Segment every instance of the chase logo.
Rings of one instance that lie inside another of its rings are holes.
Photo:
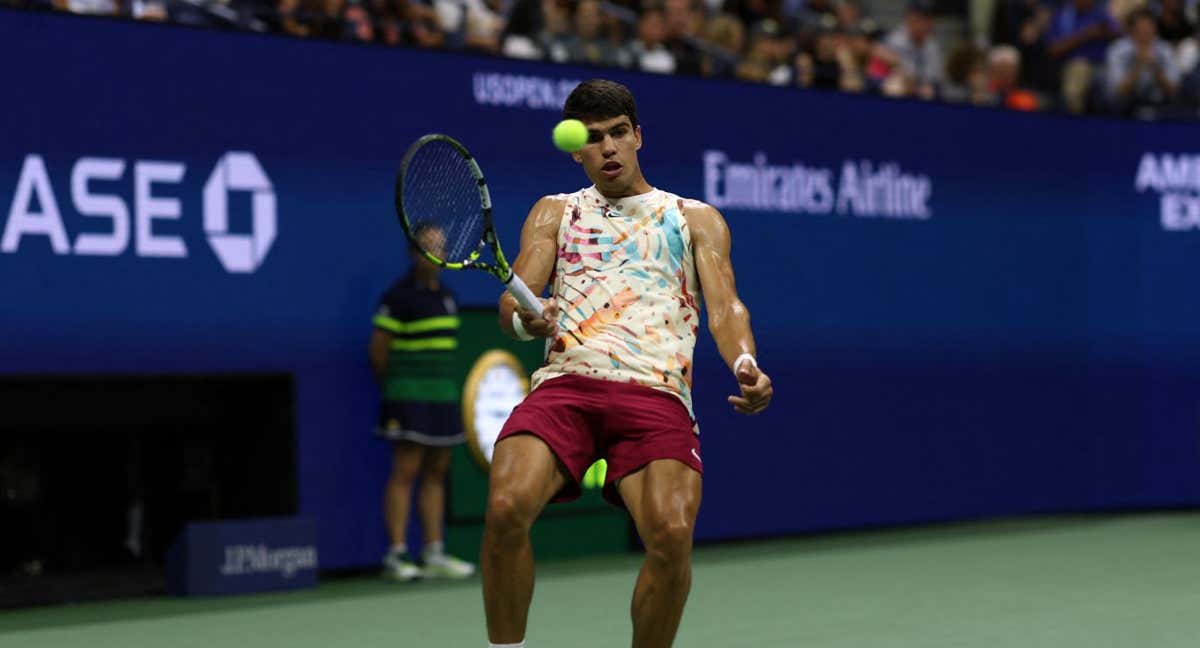
[[[1174,232],[1200,229],[1200,155],[1178,155],[1145,153],[1140,160],[1135,181],[1135,189],[1139,194],[1149,190],[1159,193],[1159,214],[1161,226],[1164,230]]]
[[[70,203],[80,218],[70,221],[86,230],[69,237],[50,172],[42,155],[28,154],[22,162],[0,238],[0,254],[17,254],[24,248],[34,251],[47,245],[53,254],[110,257],[125,254],[131,247],[138,258],[187,258],[190,252],[179,225],[186,204],[195,209],[195,203],[185,203],[187,188],[173,191],[165,186],[182,184],[188,168],[184,162],[91,157],[79,157],[70,168]],[[220,156],[208,177],[200,197],[205,236],[219,263],[229,272],[241,274],[256,272],[266,258],[277,236],[276,196],[269,178],[254,153],[234,151]],[[250,200],[250,233],[232,231],[230,224],[230,196],[237,192],[248,193]]]
[[[226,270],[232,273],[250,273],[259,267],[269,251],[276,237],[276,197],[269,179],[254,155],[246,152],[228,152],[218,161],[204,188],[203,197],[204,228],[211,247]],[[233,234],[229,232],[228,195],[231,190],[251,191],[253,228],[250,234]]]

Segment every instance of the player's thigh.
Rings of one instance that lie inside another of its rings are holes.
[[[426,449],[421,445],[408,441],[398,441],[393,444],[393,470],[392,475],[393,479],[410,482],[414,480],[420,472]]]
[[[671,459],[659,459],[651,462],[641,469],[621,479],[617,486],[620,495],[631,515],[644,543],[649,544],[657,537],[664,536],[675,538],[685,535],[690,539],[700,507],[702,486],[701,474],[684,463]]]
[[[500,440],[495,446],[489,478],[489,510],[502,509],[507,513],[514,513],[534,517],[567,483],[568,479],[559,461],[546,442],[531,434],[517,434]]]

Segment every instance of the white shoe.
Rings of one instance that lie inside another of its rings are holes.
[[[475,565],[447,554],[426,557],[424,575],[430,578],[465,579],[475,574]]]
[[[421,568],[410,560],[407,554],[389,553],[383,558],[384,572],[385,577],[400,581],[411,581],[419,578],[423,576]]]

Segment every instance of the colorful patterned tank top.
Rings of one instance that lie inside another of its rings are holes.
[[[547,343],[546,364],[533,374],[533,387],[548,379],[569,374],[644,385],[676,395],[692,413],[691,395],[693,354],[700,316],[700,302],[690,234],[683,212],[683,198],[655,189],[644,194],[615,200],[607,199],[593,186],[562,197],[566,204],[559,231],[557,258],[551,281],[552,294],[559,307],[558,336]]]

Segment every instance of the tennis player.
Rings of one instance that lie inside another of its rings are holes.
[[[647,184],[637,158],[643,142],[633,95],[620,83],[593,79],[579,85],[566,100],[562,116],[582,120],[590,133],[587,145],[573,155],[594,185],[571,194],[544,197],[534,205],[523,227],[520,252],[512,268],[537,295],[550,284],[541,315],[521,309],[507,293],[500,300],[500,327],[515,338],[548,340],[546,362],[533,376],[533,391],[511,414],[495,446],[481,562],[490,647],[523,647],[535,576],[528,531],[547,502],[578,498],[583,472],[600,457],[608,461],[605,498],[629,510],[647,552],[632,599],[633,648],[670,647],[678,628],[690,586],[692,536],[701,497],[702,460],[691,400],[693,350],[698,332],[701,297],[708,302],[709,328],[741,391],[727,399],[738,412],[755,415],[767,407],[773,392],[770,378],[757,367],[748,311],[737,296],[730,258],[730,233],[719,211],[701,202],[682,198]]]

